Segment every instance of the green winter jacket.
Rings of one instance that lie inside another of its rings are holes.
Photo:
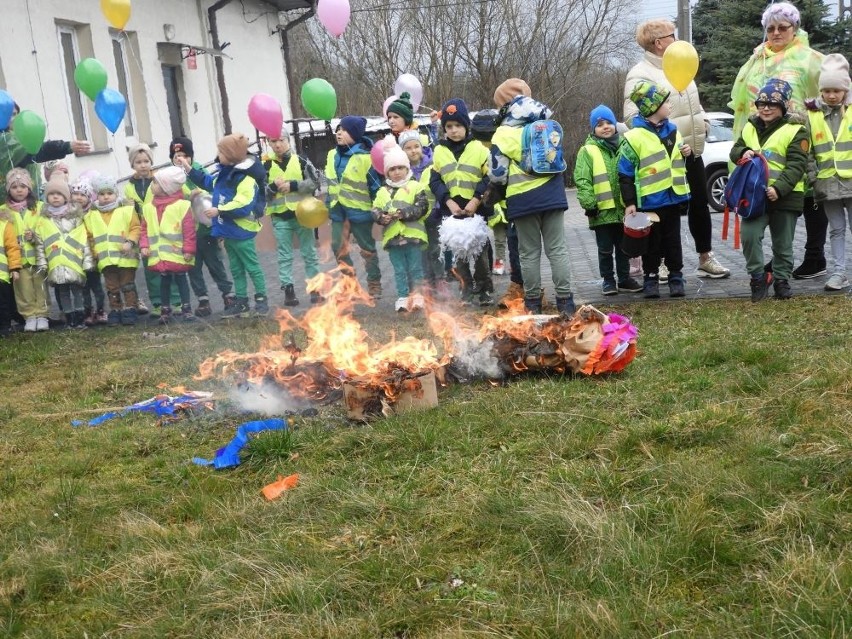
[[[805,193],[793,190],[805,174],[807,170],[809,146],[809,138],[803,119],[800,115],[790,112],[766,126],[757,116],[752,116],[748,119],[756,128],[759,142],[763,144],[782,124],[801,124],[800,128],[786,150],[786,165],[778,178],[773,185],[780,198],[775,202],[767,201],[767,212],[782,211],[800,214],[803,210]],[[749,147],[745,144],[742,134],[734,144],[730,153],[730,158],[732,162],[738,161]]]
[[[590,228],[607,224],[623,223],[624,215],[624,206],[621,199],[617,169],[618,151],[603,140],[590,134],[578,152],[574,172],[574,179],[580,206],[587,212]],[[593,186],[593,163],[592,158],[585,146],[592,143],[600,149],[606,166],[613,195],[616,207],[599,211]],[[598,211],[598,215],[592,216],[588,215],[588,211]]]

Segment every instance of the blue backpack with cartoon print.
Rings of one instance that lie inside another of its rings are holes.
[[[563,173],[567,168],[562,149],[563,129],[557,121],[549,119],[535,121],[527,124],[523,128],[521,142],[521,159],[519,163],[520,168],[526,173],[546,175]]]
[[[765,212],[767,199],[766,194],[769,176],[769,166],[764,156],[756,153],[751,159],[738,162],[730,175],[725,188],[725,207],[744,219],[751,219],[762,216]]]

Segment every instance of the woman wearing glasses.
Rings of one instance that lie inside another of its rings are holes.
[[[706,132],[705,114],[695,83],[691,82],[685,91],[679,93],[671,86],[662,69],[662,58],[665,51],[676,39],[674,23],[666,19],[653,19],[640,24],[636,32],[636,41],[645,51],[644,58],[628,71],[624,89],[624,120],[629,128],[639,109],[629,97],[638,81],[645,80],[664,88],[670,93],[669,102],[671,109],[670,119],[676,126],[685,143],[692,149],[692,155],[686,158],[686,175],[690,190],[690,200],[688,208],[688,225],[700,260],[696,274],[700,277],[725,278],[730,276],[730,270],[719,263],[712,253],[712,226],[707,197],[705,168],[701,155],[704,148]],[[667,270],[661,264],[660,283],[667,281]]]
[[[810,48],[807,33],[800,28],[800,13],[791,3],[779,2],[770,5],[763,13],[761,22],[765,32],[765,41],[760,44],[749,59],[741,68],[734,83],[729,104],[734,113],[734,137],[738,139],[750,116],[756,113],[754,104],[759,90],[771,79],[779,79],[788,83],[792,89],[788,109],[805,117],[804,99],[819,95],[818,80],[823,54]],[[826,274],[825,248],[828,222],[821,205],[817,205],[809,194],[804,201],[804,216],[806,232],[805,254],[802,264],[793,270],[792,275],[794,279],[809,279]]]

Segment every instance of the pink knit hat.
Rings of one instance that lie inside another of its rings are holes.
[[[176,166],[170,166],[157,170],[154,175],[154,179],[166,195],[172,195],[178,191],[186,181],[186,175],[183,169]]]

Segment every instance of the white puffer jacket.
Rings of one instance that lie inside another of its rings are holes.
[[[52,220],[56,225],[62,234],[66,234],[83,224],[82,210],[75,205],[70,205],[68,213],[62,217],[51,217],[46,205],[42,210],[41,216]],[[51,285],[70,284],[85,285],[86,278],[68,267],[59,266],[48,271],[47,280]],[[36,235],[36,262],[37,268],[47,268],[47,261],[44,248],[43,239]],[[83,269],[86,271],[94,269],[94,263],[88,240],[83,247]]]
[[[703,152],[706,135],[705,113],[701,104],[697,88],[693,80],[683,93],[677,93],[667,79],[662,68],[662,57],[646,51],[642,60],[629,70],[625,83],[624,94],[624,121],[629,127],[638,110],[637,106],[630,99],[630,95],[636,83],[641,80],[648,80],[672,92],[669,99],[672,107],[670,120],[674,122],[685,143],[689,145],[695,155],[700,156]]]

